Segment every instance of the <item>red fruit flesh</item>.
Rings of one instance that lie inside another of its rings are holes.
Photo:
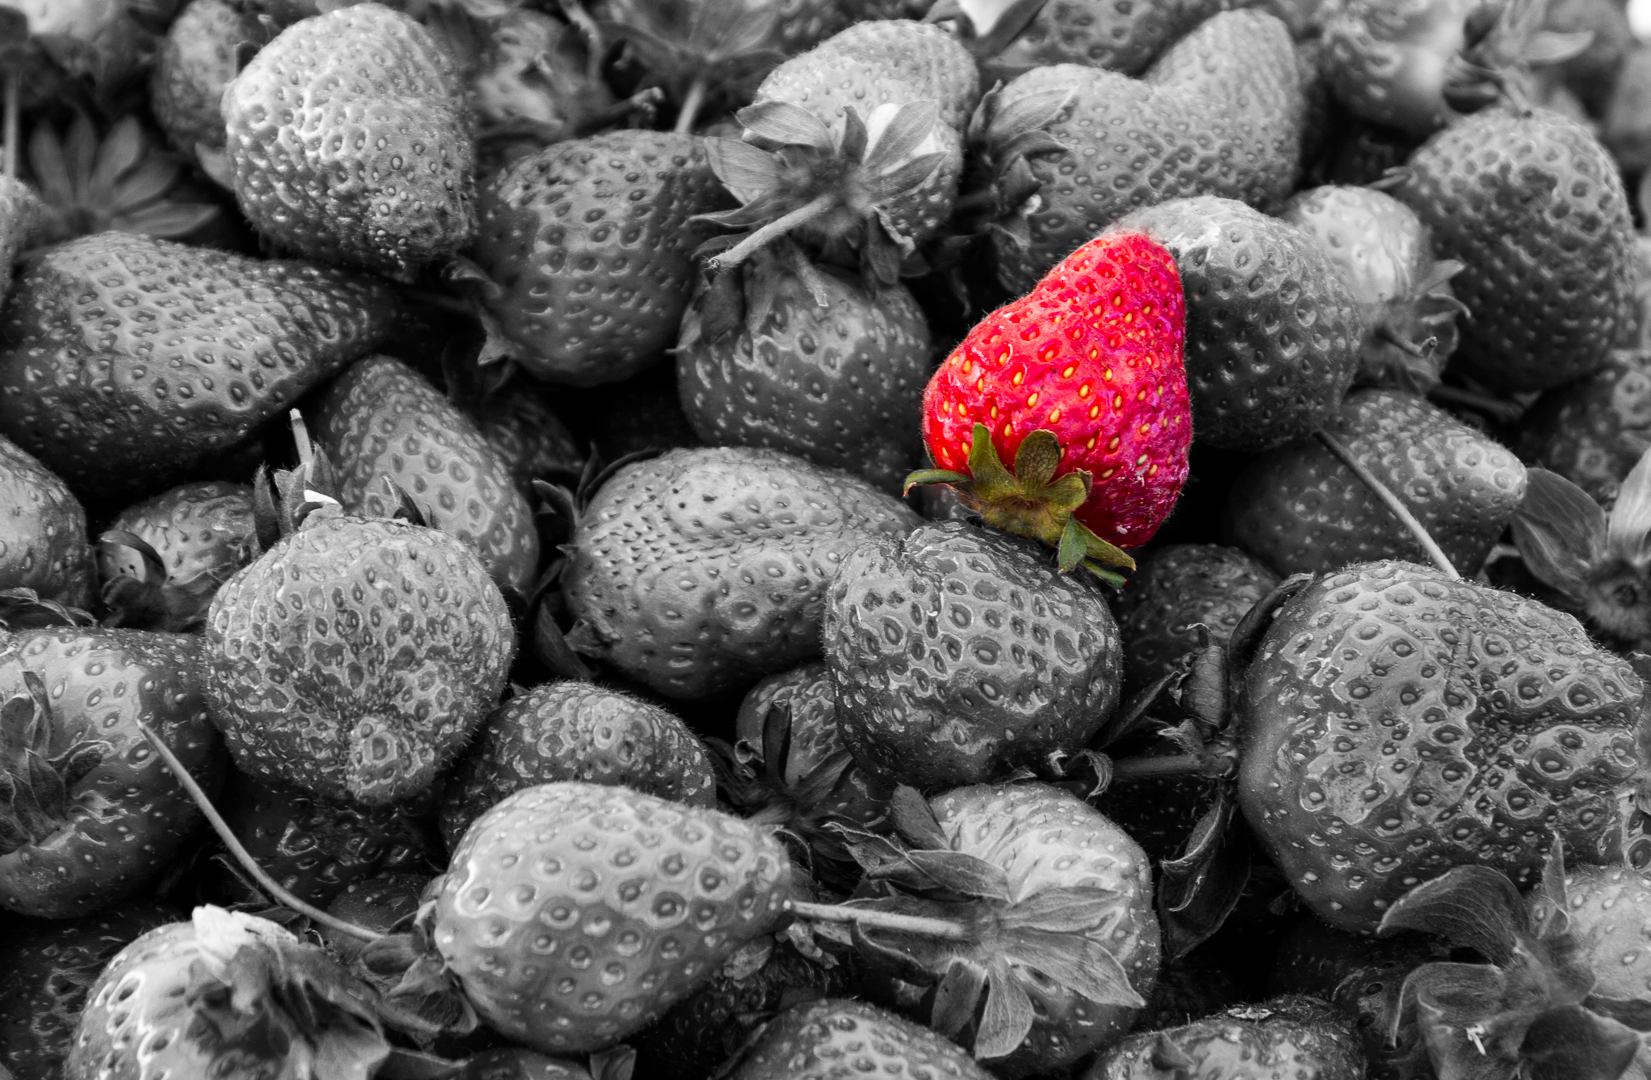
[[[1010,463],[1027,435],[1040,428],[1054,433],[1062,450],[1055,478],[1077,471],[1090,472],[1094,487],[1073,516],[1102,539],[1125,548],[1146,543],[1173,508],[1186,479],[1192,431],[1184,361],[1184,302],[1180,277],[1170,252],[1141,234],[1113,234],[1088,242],[1051,270],[1028,295],[986,316],[932,376],[924,397],[923,435],[937,468],[968,474],[974,424],[987,425],[1000,460]]]

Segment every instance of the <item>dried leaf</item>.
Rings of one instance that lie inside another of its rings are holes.
[[[1023,1043],[1031,1029],[1035,1014],[1030,998],[1009,969],[1006,962],[999,960],[991,965],[985,1009],[981,1017],[973,1049],[976,1059],[989,1060],[1008,1056]]]
[[[823,153],[832,153],[835,149],[830,131],[823,121],[813,113],[789,102],[781,101],[766,101],[743,108],[735,116],[744,128],[747,139],[767,143],[774,147],[788,145],[808,146]]]
[[[987,973],[984,967],[967,958],[959,957],[953,959],[937,987],[929,1025],[939,1034],[954,1039],[973,1020],[986,985]]]
[[[1390,907],[1377,930],[1382,937],[1406,929],[1443,937],[1454,946],[1474,949],[1493,964],[1505,964],[1516,954],[1522,938],[1528,938],[1531,931],[1528,912],[1516,887],[1504,874],[1483,866],[1455,867],[1440,877],[1414,887]]]
[[[951,846],[931,806],[916,788],[903,784],[896,786],[890,801],[891,818],[897,831],[908,843],[917,848],[932,850],[948,850]]]

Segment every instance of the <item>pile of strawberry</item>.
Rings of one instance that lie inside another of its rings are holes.
[[[1636,184],[1651,193],[1651,51],[1612,0],[0,0],[0,1080],[823,1080],[862,1076],[1021,1080],[1612,1080],[1651,1077],[1651,655],[1651,306]]]

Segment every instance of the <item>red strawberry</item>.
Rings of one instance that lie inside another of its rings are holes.
[[[1118,548],[1144,544],[1170,512],[1186,479],[1192,430],[1184,360],[1184,298],[1177,268],[1168,250],[1142,235],[1118,232],[1089,242],[1062,261],[1025,297],[990,314],[975,327],[931,379],[924,398],[923,433],[937,470],[913,475],[907,483],[949,482],[989,524],[1060,547],[1063,570],[1087,558],[1134,566]],[[1014,476],[1000,464],[1013,459]],[[991,441],[975,445],[986,430]]]

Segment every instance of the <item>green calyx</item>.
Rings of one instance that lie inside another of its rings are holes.
[[[989,525],[1006,532],[1039,540],[1058,551],[1058,567],[1064,574],[1081,566],[1107,583],[1122,587],[1126,579],[1109,567],[1135,570],[1134,558],[1081,524],[1074,514],[1090,499],[1093,477],[1087,470],[1074,470],[1056,477],[1063,450],[1054,432],[1040,428],[1026,435],[1017,452],[1012,473],[1001,461],[985,424],[974,424],[967,473],[936,469],[915,471],[906,478],[905,492],[919,485],[947,484]]]

